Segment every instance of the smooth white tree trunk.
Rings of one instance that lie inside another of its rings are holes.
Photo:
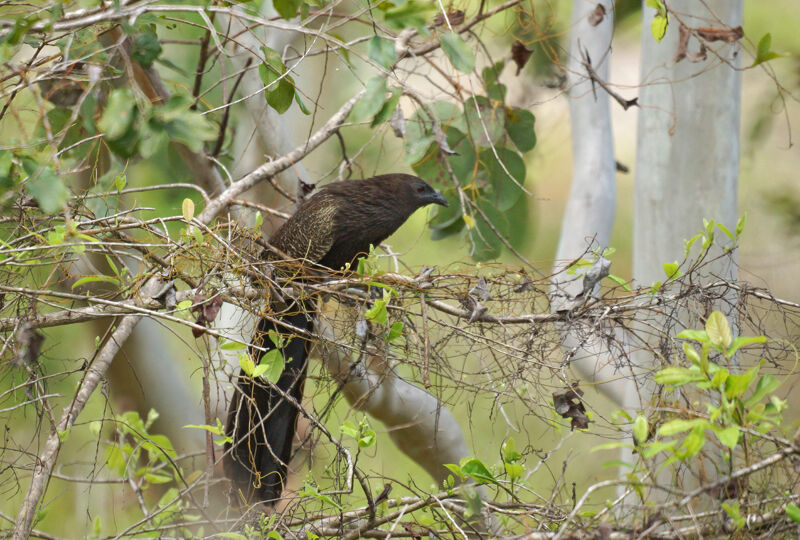
[[[739,66],[738,44],[705,43],[709,50],[706,60],[691,63],[687,58],[675,63],[680,22],[670,15],[668,30],[662,42],[656,42],[649,31],[655,9],[643,6],[642,62],[635,187],[633,276],[641,287],[665,279],[664,262],[681,262],[684,257],[684,240],[693,237],[703,226],[703,219],[715,220],[734,230],[737,219],[737,196],[741,78],[734,68]],[[742,24],[743,0],[671,0],[668,5],[688,27],[736,27]],[[650,353],[640,353],[634,357],[642,375],[638,382],[645,410],[655,407],[657,386],[652,375],[663,360]],[[639,337],[648,335],[648,326],[676,333],[684,326],[696,326],[685,311],[670,311],[671,320],[653,317],[641,321]],[[718,259],[705,267],[695,281],[738,278],[733,256]],[[684,469],[678,471],[668,468],[658,473],[657,482],[668,485],[677,482],[683,489],[694,485],[694,476]],[[663,350],[662,334],[658,332],[644,350]],[[727,298],[725,305],[713,305],[714,309],[728,310],[736,298]],[[705,462],[703,472],[707,478],[715,474],[710,462]],[[693,36],[689,43],[690,52],[696,52],[701,45]],[[679,357],[677,352],[665,355],[670,362]],[[664,497],[664,492],[652,492],[651,499]],[[710,259],[721,253],[721,249],[713,247]]]
[[[683,260],[684,241],[701,230],[703,218],[718,220],[733,230],[737,220],[737,191],[739,160],[739,140],[741,76],[734,68],[739,66],[739,55],[732,54],[739,46],[715,42],[707,45],[710,50],[706,60],[694,63],[685,59],[677,63],[673,60],[678,46],[679,22],[672,16],[666,35],[661,43],[655,42],[649,30],[655,10],[644,6],[642,45],[642,74],[638,123],[635,191],[633,272],[638,282],[645,286],[664,279],[663,263]],[[742,24],[743,0],[670,0],[669,7],[679,13],[688,26],[736,27]],[[725,261],[712,271],[721,277],[736,279],[736,267]],[[693,37],[689,45],[691,50],[700,46]]]
[[[614,21],[614,2],[610,0],[597,1],[574,0],[573,5],[568,64],[568,87],[573,155],[573,176],[570,194],[563,218],[555,265],[552,292],[554,310],[569,308],[573,298],[582,291],[583,283],[580,277],[562,272],[571,262],[585,254],[586,258],[592,259],[591,250],[608,247],[616,210],[616,166],[610,110],[610,99],[606,91],[590,79],[587,62],[599,78],[606,83],[609,79]],[[604,382],[597,387],[617,404],[625,405],[630,394],[628,382],[619,377],[619,370],[602,337],[593,329],[579,328],[572,324],[562,328],[565,354],[571,355],[570,363],[583,377],[596,382]],[[599,4],[605,8],[605,14],[599,24],[592,24],[592,16]]]

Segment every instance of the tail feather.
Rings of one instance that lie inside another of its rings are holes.
[[[226,429],[226,435],[232,438],[233,443],[226,443],[223,464],[226,475],[243,495],[246,501],[274,502],[279,498],[285,484],[288,464],[290,460],[298,413],[297,407],[285,399],[265,381],[249,377],[241,371],[236,380],[237,387],[229,407]],[[283,352],[285,368],[275,386],[300,404],[307,368],[308,340],[298,336],[294,336],[284,343]],[[268,334],[271,330],[285,337],[293,331],[282,323],[308,332],[312,329],[312,319],[305,309],[293,309],[277,323],[267,319],[260,319],[252,344],[271,350],[276,348]],[[251,354],[257,366],[264,353],[253,348]]]

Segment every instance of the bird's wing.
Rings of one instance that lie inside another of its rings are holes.
[[[273,236],[269,241],[272,245],[295,258],[318,262],[327,254],[333,245],[335,233],[335,217],[337,210],[337,206],[330,198],[317,196],[311,199],[296,212]]]

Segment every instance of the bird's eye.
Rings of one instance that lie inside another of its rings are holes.
[[[425,187],[423,186],[418,186],[416,189],[417,193],[423,193],[425,191]]]

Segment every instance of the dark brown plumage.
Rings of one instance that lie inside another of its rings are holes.
[[[281,391],[276,391],[268,383],[239,374],[237,386],[228,414],[226,433],[234,442],[225,445],[224,467],[226,474],[248,502],[255,500],[266,502],[277,500],[283,488],[297,420],[297,407],[281,396],[281,392],[292,397],[295,403],[300,403],[306,370],[309,342],[298,335],[297,330],[308,333],[312,328],[312,303],[307,300],[302,304],[294,302],[275,319],[260,319],[253,341],[255,345],[272,350],[275,346],[267,335],[272,331],[291,338],[284,343],[282,353],[286,362],[284,371],[275,385]],[[419,178],[404,174],[388,174],[367,179],[332,183],[324,187],[298,207],[297,212],[271,236],[270,244],[290,257],[306,260],[337,271],[358,257],[369,252],[370,245],[376,246],[398,229],[414,211],[429,204],[448,205],[444,197]],[[256,365],[265,353],[251,348]],[[267,255],[275,261],[277,255]]]

